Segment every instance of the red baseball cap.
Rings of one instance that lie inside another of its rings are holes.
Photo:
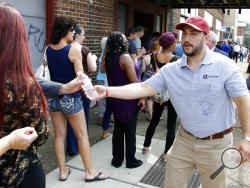
[[[176,27],[176,29],[181,30],[186,26],[190,26],[195,29],[199,31],[206,32],[204,33],[209,34],[210,30],[210,28],[206,20],[203,18],[199,16],[194,16],[189,18],[185,21],[185,22],[177,24]]]

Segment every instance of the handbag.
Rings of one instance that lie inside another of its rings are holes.
[[[246,79],[246,84],[249,91],[250,89],[250,74]]]
[[[158,92],[154,97],[154,101],[161,104],[169,100],[169,97],[167,89],[166,91],[165,91],[162,93]]]
[[[47,80],[51,80],[50,78],[50,74],[48,66],[46,51],[48,46],[46,46],[45,50],[44,50],[41,64],[37,70],[35,74],[36,77]]]
[[[153,54],[151,54],[150,63],[149,65],[146,65],[146,70],[143,74],[142,79],[142,81],[144,81],[150,78],[154,75],[154,73],[152,65],[153,58],[152,57]]]
[[[88,47],[84,46],[82,46],[81,50],[82,58],[82,62],[84,73],[88,75],[89,77],[89,72],[88,68],[87,57],[90,52],[90,49]]]
[[[159,92],[154,96],[154,101],[161,104],[169,100],[169,96],[167,90],[161,93],[162,92]],[[153,55],[153,58],[155,66],[155,72],[158,72],[160,70],[158,66],[157,67],[156,58],[156,53],[151,54]]]

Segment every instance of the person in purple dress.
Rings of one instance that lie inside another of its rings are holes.
[[[140,103],[138,99],[130,100],[124,100],[111,98],[111,106],[114,117],[114,129],[112,141],[112,150],[113,158],[111,162],[111,165],[117,168],[121,166],[124,160],[124,139],[125,137],[126,161],[126,168],[136,168],[142,165],[143,163],[142,161],[135,158],[136,146],[136,128],[138,112],[139,111],[138,104]],[[114,32],[109,35],[107,42],[107,50],[105,56],[105,65],[108,82],[110,86],[122,86],[130,83],[134,83],[139,82],[139,69],[138,65],[134,63],[130,56],[128,52],[128,43],[126,37],[122,33],[118,32]]]

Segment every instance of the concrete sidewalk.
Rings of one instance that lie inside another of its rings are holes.
[[[140,167],[135,169],[127,169],[124,164],[119,168],[115,168],[109,164],[112,158],[112,149],[111,136],[106,139],[99,142],[91,147],[92,156],[94,165],[95,168],[105,173],[106,174],[110,175],[110,179],[103,181],[96,182],[90,183],[86,183],[84,180],[85,173],[83,171],[83,165],[81,161],[80,156],[78,156],[67,162],[67,165],[71,167],[72,172],[67,181],[63,182],[58,181],[58,177],[59,173],[58,168],[47,174],[46,179],[46,188],[78,188],[82,187],[87,188],[136,188],[134,187],[143,188],[155,188],[155,187],[140,183],[140,181],[150,168],[157,160],[164,150],[166,130],[165,119],[166,116],[164,111],[164,119],[157,128],[154,136],[160,139],[153,139],[152,144],[152,149],[148,155],[142,155],[141,153],[144,137],[139,135],[145,135],[145,130],[148,126],[148,122],[144,120],[146,116],[142,114],[138,117],[137,134],[137,152],[136,154],[137,158],[142,160],[144,164]],[[228,188],[250,188],[250,162],[248,162],[233,170],[228,170]],[[234,139],[234,144],[232,145],[237,145],[242,140],[241,127],[236,113],[237,121],[235,126]],[[239,62],[238,65],[244,74],[248,65],[248,64]],[[50,156],[51,159],[55,156]],[[99,134],[96,131],[95,134]]]
[[[88,188],[132,188],[136,187],[141,188],[153,188],[155,187],[144,184],[138,183],[150,168],[157,160],[162,153],[165,145],[165,141],[156,139],[153,139],[152,144],[153,147],[149,154],[145,155],[141,153],[143,145],[144,137],[140,136],[137,136],[137,145],[136,158],[143,160],[143,164],[140,168],[130,169],[126,168],[124,163],[121,168],[116,168],[110,165],[110,162],[112,158],[112,149],[111,136],[106,139],[98,143],[91,147],[92,156],[94,165],[95,168],[110,176],[109,180],[87,183],[84,180],[85,173],[83,171],[83,165],[81,159],[79,155],[73,159],[66,163],[70,167],[72,172],[66,182],[62,182],[58,181],[59,172],[58,168],[53,171],[46,176],[46,188],[77,188],[81,187]]]
[[[72,172],[69,177],[67,181],[64,182],[58,181],[59,172],[58,168],[47,174],[46,179],[46,188],[78,188],[82,187],[87,188],[156,188],[156,187],[140,183],[140,181],[161,155],[164,148],[165,140],[153,139],[152,144],[152,148],[149,154],[143,155],[141,152],[143,146],[144,136],[137,136],[137,149],[136,154],[137,158],[142,160],[143,164],[141,167],[133,169],[127,169],[124,164],[119,168],[114,168],[110,163],[112,156],[112,149],[111,136],[105,139],[91,147],[93,162],[95,168],[110,176],[108,180],[96,182],[88,183],[85,182],[84,179],[85,174],[83,169],[83,165],[81,159],[79,155],[73,159],[66,163],[70,167]],[[236,169],[228,170],[228,188],[250,188],[250,162],[247,162]],[[234,141],[233,145],[237,145],[241,140],[241,129],[236,127],[234,134]]]

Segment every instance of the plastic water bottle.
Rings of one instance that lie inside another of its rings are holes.
[[[84,83],[84,85],[82,85],[83,90],[87,93],[87,95],[89,98],[91,100],[98,96],[98,93],[97,92],[93,86],[91,80],[86,74],[82,74],[80,77],[80,78]]]

